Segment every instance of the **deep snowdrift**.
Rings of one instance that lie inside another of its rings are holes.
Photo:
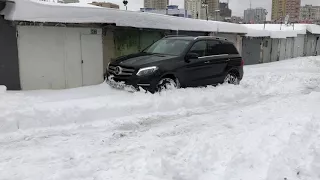
[[[50,179],[67,180],[74,179],[81,180],[94,179],[99,180],[114,179],[148,179],[157,180],[161,179],[202,180],[255,180],[259,179],[274,180],[296,180],[300,179],[309,180],[320,179],[320,132],[320,114],[319,110],[320,102],[320,57],[308,57],[274,63],[251,66],[246,66],[244,79],[240,86],[224,85],[216,87],[197,89],[184,89],[166,92],[159,95],[153,95],[141,93],[131,93],[113,90],[104,84],[97,86],[59,91],[7,92],[0,95],[0,179],[18,179],[31,180]]]

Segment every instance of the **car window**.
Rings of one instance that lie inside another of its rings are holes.
[[[226,44],[222,44],[222,49],[221,47],[222,51],[222,54],[234,54],[232,55],[236,54],[239,54],[237,50],[233,44],[229,43],[224,43]]]
[[[198,54],[199,57],[201,57],[205,56],[206,52],[206,48],[207,44],[206,41],[199,41],[195,43],[190,50],[189,53],[194,53]]]
[[[162,39],[158,41],[153,44],[148,48],[143,51],[143,52],[147,53],[156,54],[162,54],[173,55],[177,56],[182,54],[182,53],[187,47],[190,43],[192,41],[187,40],[177,39],[173,39],[167,38],[169,39]]]
[[[221,54],[221,43],[218,41],[214,40],[211,40],[207,41],[207,46],[208,44],[206,56],[217,55]]]

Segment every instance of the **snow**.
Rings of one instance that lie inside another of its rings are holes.
[[[74,23],[113,23],[118,26],[144,28],[174,30],[196,31],[205,32],[217,32],[215,31],[230,33],[247,33],[247,28],[239,24],[226,23],[213,21],[200,20],[188,18],[177,17],[151,13],[127,11],[109,8],[87,7],[82,5],[66,4],[53,3],[41,2],[42,3],[28,0],[10,0],[14,3],[9,3],[1,13],[3,14],[6,20],[17,21],[44,22]]]
[[[244,26],[248,28],[246,36],[253,37],[265,37],[278,38],[297,37],[297,35],[304,35],[308,32],[307,31],[313,34],[320,34],[320,26],[315,24],[296,24],[292,25],[278,24],[265,24],[267,25],[261,24],[244,24]]]
[[[320,114],[319,110],[320,102],[320,56],[300,58],[261,65],[245,66],[245,77],[239,86],[223,85],[216,87],[181,89],[153,95],[141,92],[131,93],[112,89],[105,84],[95,86],[64,90],[30,91],[9,92],[0,95],[0,169],[1,179],[10,180],[18,179],[29,180],[52,179],[59,180],[87,180],[91,179],[100,180],[111,179],[115,180],[132,179],[161,180],[175,179],[192,180],[255,180],[259,179],[270,180],[312,180],[319,179],[320,157]]]
[[[6,92],[7,88],[6,86],[2,85],[0,85],[0,93],[2,93]]]

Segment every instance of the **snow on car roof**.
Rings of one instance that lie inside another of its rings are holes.
[[[177,17],[151,13],[130,11],[107,8],[102,8],[82,5],[39,2],[28,0],[6,0],[9,2],[5,9],[1,12],[5,17],[6,20],[17,21],[44,22],[75,23],[114,23],[118,26],[158,29],[179,30],[190,31],[213,32],[240,33],[247,34],[247,29],[244,25],[221,22],[201,20],[188,18]]]

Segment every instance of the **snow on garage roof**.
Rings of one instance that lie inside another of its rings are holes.
[[[307,29],[310,33],[315,34],[320,34],[320,26],[319,25],[311,24],[305,24],[307,27]]]
[[[306,34],[306,27],[299,24],[295,24],[293,28],[293,26],[287,26],[283,24],[265,24],[267,25],[261,24],[244,24],[248,29],[248,34],[245,36],[258,37],[268,36],[272,38],[282,38],[293,37],[297,37],[298,34]]]
[[[259,37],[267,36],[266,30],[267,32],[268,30],[270,38],[280,38],[295,37],[299,34],[303,35],[307,33],[307,31],[313,34],[320,34],[320,27],[319,25],[311,24],[296,24],[287,26],[283,24],[266,24],[264,27],[264,24],[245,24],[245,25],[248,29],[248,34],[245,36],[257,37],[261,36]]]
[[[159,29],[178,30],[192,31],[213,32],[220,31],[218,32],[235,33],[247,33],[247,28],[239,24],[226,23],[213,21],[200,20],[188,18],[184,18],[150,13],[129,11],[107,8],[92,7],[79,5],[69,4],[50,3],[42,2],[41,3],[28,0],[6,0],[9,2],[6,7],[1,13],[5,15],[5,19],[13,21],[47,22],[74,23],[114,23],[118,26]]]

